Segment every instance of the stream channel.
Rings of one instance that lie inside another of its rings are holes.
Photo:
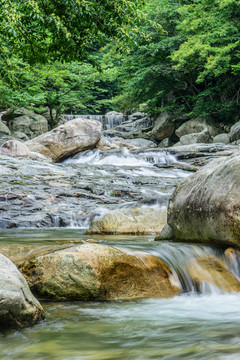
[[[228,264],[224,254],[224,249],[196,244],[185,244],[168,241],[154,242],[154,236],[141,236],[91,235],[91,238],[105,244],[143,250],[161,258],[169,264],[182,285],[182,295],[169,299],[147,299],[135,301],[93,302],[41,302],[46,312],[46,319],[33,327],[18,331],[10,330],[0,334],[0,355],[3,360],[23,359],[28,360],[139,360],[157,359],[166,360],[240,360],[240,314],[239,310],[240,294],[227,294],[205,283],[198,294],[194,291],[194,287],[184,270],[188,261],[193,257],[213,254],[221,258],[235,275],[239,278],[240,274],[237,264]],[[177,184],[191,173],[173,166],[177,161],[173,156],[160,151],[135,151],[103,152],[96,150],[79,154],[61,164],[41,164],[32,162],[18,168],[19,160],[13,160],[24,179],[24,188],[19,178],[17,184],[5,184],[6,219],[12,208],[16,220],[23,213],[23,209],[36,199],[39,211],[44,209],[45,204],[41,196],[37,197],[42,190],[39,182],[52,172],[55,185],[43,184],[46,194],[55,186],[55,191],[47,205],[51,212],[51,223],[38,223],[38,228],[31,223],[22,220],[22,226],[16,221],[16,228],[0,230],[1,244],[49,244],[89,239],[84,233],[92,219],[98,219],[110,210],[123,207],[164,207]],[[82,193],[80,201],[70,195],[67,186],[61,188],[61,197],[57,192],[56,179],[58,175],[61,182],[67,184],[67,175],[71,180],[70,186]],[[32,171],[31,180],[23,174]],[[21,189],[21,198],[15,194]],[[30,187],[36,180],[38,185]],[[12,175],[9,169],[8,178]],[[67,217],[64,221],[64,211]],[[88,191],[91,197],[87,197]]]

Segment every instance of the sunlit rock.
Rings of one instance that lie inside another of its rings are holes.
[[[26,144],[32,152],[40,152],[40,153],[51,158],[54,163],[64,158],[72,155],[76,153],[84,150],[93,148],[99,141],[101,137],[101,130],[102,124],[98,121],[78,118],[61,125],[54,129],[31,140],[26,142]]]
[[[240,292],[240,283],[238,279],[228,270],[222,261],[214,256],[210,255],[209,256],[197,258],[192,259],[187,266],[187,271],[193,280],[197,289],[200,290],[200,287],[205,283],[207,283],[215,286],[226,292]]]
[[[160,232],[166,223],[167,219],[167,208],[158,209],[150,208],[142,207],[144,208],[139,208],[121,209],[112,211],[106,214],[102,219],[92,222],[89,229],[87,233],[90,234],[95,234],[93,233],[102,234],[156,234]]]
[[[172,272],[168,265],[158,258],[142,251],[132,251],[110,246],[94,244],[83,244],[85,245],[75,246],[61,251],[57,251],[43,256],[36,257],[24,264],[21,268],[31,287],[35,293],[40,295],[45,298],[61,300],[111,300],[130,299],[154,297],[171,297],[180,293],[180,287],[173,276]]]

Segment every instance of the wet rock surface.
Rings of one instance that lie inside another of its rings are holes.
[[[17,269],[15,265],[11,261],[1,254],[0,255],[0,325],[0,329],[13,328],[20,328],[33,325],[44,318],[44,312],[42,307],[37,300],[32,294],[24,277]]]
[[[201,290],[198,288],[205,285],[206,283],[217,287],[225,292],[240,292],[240,281],[229,271],[221,260],[214,256],[210,255],[205,257],[192,259],[187,266],[187,271],[192,278],[195,284],[197,290]]]
[[[145,252],[128,250],[110,246],[94,244],[84,244],[34,258],[26,263],[22,264],[21,269],[26,277],[33,292],[45,298],[61,300],[121,300],[151,297],[160,297],[167,298],[179,294],[180,290],[173,278],[172,272],[168,265],[158,258]]]
[[[109,211],[119,208],[129,208],[147,206],[167,206],[168,200],[177,183],[181,182],[184,177],[188,176],[189,172],[184,170],[171,168],[176,159],[160,150],[153,152],[152,150],[131,152],[126,150],[103,152],[98,150],[83,152],[63,163],[53,164],[24,159],[12,158],[5,156],[0,157],[1,190],[0,197],[0,228],[31,227],[37,228],[48,227],[79,227],[88,228],[90,221],[98,219]]]

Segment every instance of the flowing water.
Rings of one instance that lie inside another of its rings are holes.
[[[181,295],[168,299],[149,299],[134,301],[96,302],[42,302],[46,314],[46,320],[33,327],[18,331],[10,330],[0,334],[0,359],[7,360],[19,359],[32,360],[146,360],[154,359],[169,360],[240,360],[240,355],[240,295],[234,293],[228,294],[206,283],[197,294],[194,285],[186,271],[186,265],[194,257],[212,254],[223,260],[228,268],[239,278],[240,274],[239,261],[234,258],[230,263],[222,248],[213,248],[196,244],[185,244],[169,242],[154,242],[152,237],[122,236],[104,236],[96,235],[91,237],[100,243],[133,249],[140,249],[159,257],[169,264],[182,289]],[[31,181],[46,179],[49,171],[61,174],[61,185],[67,178],[71,178],[71,188],[81,193],[81,201],[76,201],[65,191],[68,197],[63,197],[64,191],[57,195],[61,202],[57,205],[56,201],[51,205],[51,198],[46,199],[53,218],[52,229],[13,229],[0,231],[0,244],[4,245],[17,243],[22,245],[39,244],[49,244],[88,239],[81,228],[87,228],[92,218],[100,218],[105,213],[115,208],[140,206],[165,207],[176,185],[189,175],[189,171],[173,168],[177,161],[174,157],[159,150],[135,151],[130,152],[125,149],[120,151],[104,152],[98,151],[87,151],[77,155],[61,164],[41,166],[35,168]],[[62,224],[61,216],[69,217],[73,222],[65,221],[66,228],[59,228]],[[26,203],[25,191],[28,179],[24,177],[25,185],[21,189],[22,198]],[[32,197],[39,198],[38,207],[42,206],[40,193],[35,194],[32,186]],[[54,190],[49,186],[51,180],[43,185],[45,193]],[[6,196],[6,205],[11,209],[10,199]],[[57,212],[57,206],[61,207],[64,214]],[[11,174],[11,168],[8,174],[8,181]],[[30,169],[29,164],[26,171]]]
[[[185,275],[183,294],[171,299],[150,299],[134,301],[90,302],[64,302],[60,303],[48,302],[42,303],[46,312],[46,320],[33,327],[19,331],[11,330],[0,335],[0,349],[1,359],[8,360],[19,359],[30,360],[34,359],[45,360],[143,360],[153,359],[174,360],[239,360],[240,348],[240,330],[239,326],[240,316],[239,308],[240,302],[240,294],[227,294],[214,287],[205,289],[199,295],[195,291],[190,279]],[[116,236],[94,236],[100,243],[134,249],[141,249],[160,257],[169,264],[175,273],[179,273],[179,268],[182,274],[187,263],[192,257],[213,254],[226,261],[223,249],[215,249],[197,244],[186,244],[167,242],[154,242],[152,237]],[[88,238],[79,230],[52,229],[52,230],[15,230],[0,232],[1,243],[46,244]],[[235,274],[239,277],[239,266]]]

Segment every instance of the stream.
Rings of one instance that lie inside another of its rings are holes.
[[[182,295],[169,299],[147,299],[135,301],[91,302],[42,302],[46,315],[46,319],[33,327],[18,331],[10,330],[0,334],[0,355],[3,360],[23,359],[52,360],[146,360],[154,359],[173,360],[240,360],[240,314],[239,310],[240,294],[228,294],[213,286],[206,284],[196,293],[190,278],[185,271],[186,264],[194,257],[212,254],[222,259],[235,276],[240,278],[239,264],[229,264],[224,254],[225,249],[195,244],[186,244],[169,242],[154,242],[154,236],[115,236],[91,235],[91,238],[101,243],[120,247],[143,250],[161,258],[170,266],[182,287]],[[5,197],[1,199],[2,224],[15,224],[15,226],[4,226],[0,232],[1,245],[14,244],[33,245],[61,243],[71,241],[86,240],[90,237],[84,234],[92,219],[99,219],[107,212],[117,208],[134,207],[166,207],[175,186],[192,173],[186,170],[174,167],[179,162],[174,156],[159,150],[131,151],[124,149],[120,151],[103,152],[98,150],[88,151],[78,154],[60,164],[42,164],[25,160],[13,159],[3,173],[4,158],[0,159],[0,170]],[[28,220],[35,217],[36,221]]]

